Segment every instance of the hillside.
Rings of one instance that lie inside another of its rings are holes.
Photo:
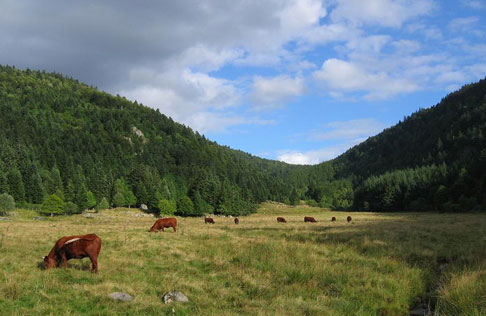
[[[55,194],[65,202],[71,202],[69,212],[76,212],[99,203],[104,197],[111,205],[120,206],[148,205],[151,210],[159,211],[161,199],[165,201],[166,213],[174,212],[176,205],[182,215],[200,215],[204,213],[247,214],[255,211],[254,203],[269,200],[288,202],[293,192],[295,201],[296,188],[305,188],[305,170],[310,168],[263,159],[218,145],[186,127],[173,121],[158,111],[127,100],[119,96],[113,96],[58,74],[18,69],[0,66],[0,187],[0,192],[6,192],[13,196],[18,204],[41,204],[48,195]]]
[[[468,85],[444,98],[440,103],[430,108],[421,110],[406,118],[401,122],[349,150],[332,162],[337,173],[336,178],[352,178],[355,191],[354,208],[365,210],[432,210],[457,211],[477,209],[486,209],[486,78],[476,83]]]
[[[328,208],[379,211],[461,211],[486,209],[486,79],[470,84],[449,95],[433,107],[418,111],[392,127],[354,147],[336,159],[314,166],[297,166],[260,158],[215,143],[153,109],[101,91],[59,74],[17,69],[6,66],[0,68],[0,191],[12,195],[18,205],[36,207],[51,197],[51,202],[60,199],[66,213],[74,213],[101,204],[115,206],[139,206],[146,203],[152,211],[193,216],[211,213],[228,214],[249,214],[255,210],[255,204],[267,200],[297,204],[301,198]]]

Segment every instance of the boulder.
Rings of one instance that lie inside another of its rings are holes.
[[[6,221],[10,219],[6,217],[5,217],[0,217],[1,222],[2,221]]]
[[[126,293],[120,292],[115,292],[110,294],[109,293],[109,298],[110,297],[115,300],[122,301],[130,301],[134,298],[132,296]]]
[[[181,302],[188,302],[188,298],[182,293],[177,291],[172,291],[163,295],[162,299],[165,304],[171,303],[172,301]]]
[[[141,204],[140,207],[141,210],[145,211],[149,210],[148,209],[147,205],[143,204]]]
[[[38,216],[33,218],[36,220],[40,220],[41,221],[46,220],[46,218]]]

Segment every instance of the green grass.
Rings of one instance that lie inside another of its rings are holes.
[[[437,305],[436,315],[486,315],[486,215],[480,214],[351,213],[352,224],[345,223],[346,213],[306,207],[289,207],[275,203],[263,203],[258,214],[240,218],[240,225],[234,225],[231,218],[215,217],[216,225],[205,225],[202,218],[178,218],[179,226],[177,233],[170,231],[154,234],[147,232],[155,219],[134,216],[133,210],[121,209],[105,211],[100,218],[88,219],[80,216],[50,218],[45,221],[33,221],[34,213],[19,210],[11,221],[0,222],[0,315],[407,315],[409,308],[419,300]],[[89,272],[90,264],[88,259],[69,261],[68,269],[41,270],[38,265],[60,236],[96,232],[102,239],[98,276]],[[165,292],[176,289],[187,295],[190,303],[163,304],[161,297]],[[114,302],[107,295],[116,291],[124,291],[134,296],[133,302]],[[315,216],[319,223],[303,223],[303,215]],[[276,223],[276,215],[286,217],[288,224]],[[329,222],[333,215],[339,220],[335,223]]]

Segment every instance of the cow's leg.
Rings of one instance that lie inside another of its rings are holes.
[[[67,268],[67,260],[66,255],[64,252],[61,256],[63,263],[64,268]]]
[[[97,273],[98,272],[98,268],[97,259],[91,256],[88,257],[90,258],[92,265],[92,269],[90,270],[94,273]]]
[[[176,227],[174,226],[173,225],[174,233],[176,232]]]

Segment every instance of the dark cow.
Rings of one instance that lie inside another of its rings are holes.
[[[234,221],[235,224],[239,224],[239,219],[237,218],[235,218]]]
[[[95,234],[86,234],[88,235],[65,236],[56,241],[55,245],[50,252],[44,259],[44,265],[46,269],[49,269],[60,265],[62,261],[64,268],[67,268],[67,261],[71,259],[81,259],[86,257],[90,258],[92,265],[91,272],[98,273],[98,264],[97,260],[101,247],[101,239]]]
[[[304,222],[310,222],[314,223],[318,221],[314,220],[316,219],[312,217],[306,217],[308,216],[304,217]]]
[[[347,222],[350,223],[352,220],[351,216],[348,216],[347,218]]]
[[[335,222],[336,221],[336,217],[333,216],[331,220],[333,222]]]
[[[205,217],[204,221],[205,219],[205,224],[209,223],[211,224],[215,224],[214,220],[212,219],[214,218],[211,218]]]
[[[177,223],[177,219],[175,218],[161,218],[163,219],[158,219],[153,225],[150,230],[151,232],[155,232],[159,230],[165,231],[164,230],[164,228],[168,228],[172,227],[175,233],[176,231]]]
[[[286,223],[286,222],[285,218],[281,217],[277,217],[277,222]]]

